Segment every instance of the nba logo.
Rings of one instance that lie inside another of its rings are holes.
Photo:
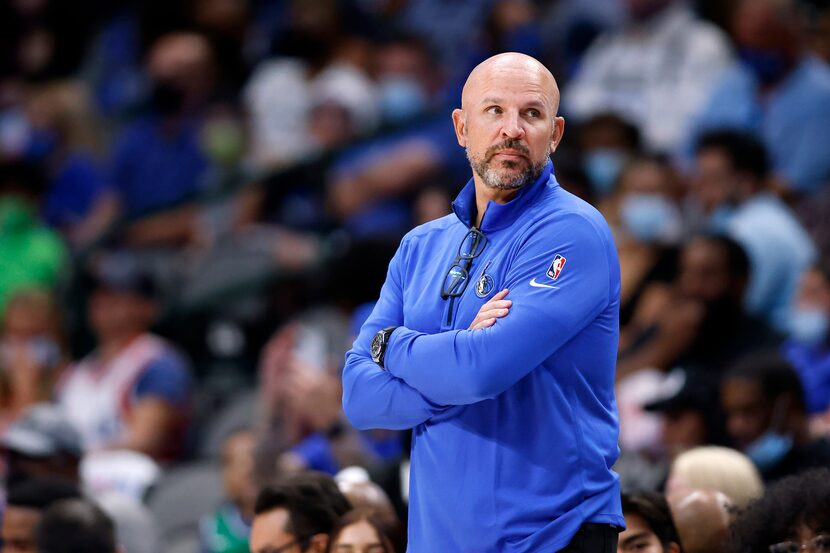
[[[559,254],[556,254],[549,268],[546,273],[547,276],[554,280],[556,280],[560,274],[563,268],[566,261],[566,258]]]

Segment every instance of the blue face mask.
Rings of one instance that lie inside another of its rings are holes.
[[[709,217],[706,223],[707,230],[714,233],[723,233],[725,232],[735,213],[735,209],[733,206],[726,204],[721,204],[716,208]]]
[[[394,123],[399,123],[411,119],[425,111],[427,104],[427,95],[423,88],[414,78],[404,77],[390,77],[382,80],[380,84],[381,108],[385,120]]]
[[[789,325],[791,337],[798,342],[808,346],[815,346],[820,344],[826,340],[830,323],[830,315],[826,312],[819,309],[810,308],[808,309],[795,309],[791,315]]]
[[[760,436],[746,448],[745,453],[753,462],[760,471],[764,472],[775,467],[789,452],[792,448],[793,444],[793,440],[791,436],[782,434],[769,430]]]
[[[622,152],[612,149],[597,149],[587,154],[583,160],[583,168],[589,180],[594,193],[601,198],[610,194],[613,190],[619,175],[627,160],[627,156]]]
[[[676,239],[680,232],[680,215],[676,206],[664,196],[648,194],[632,194],[624,199],[620,207],[620,214],[623,225],[630,235],[643,242],[650,243],[658,241],[670,241]]]

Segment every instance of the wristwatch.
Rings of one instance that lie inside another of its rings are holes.
[[[372,360],[382,368],[384,368],[384,359],[387,346],[391,335],[397,327],[393,326],[392,327],[388,327],[381,330],[376,333],[372,341],[370,349]]]

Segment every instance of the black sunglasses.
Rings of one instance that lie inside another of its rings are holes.
[[[472,260],[480,255],[483,251],[487,243],[487,237],[480,231],[473,227],[467,233],[464,237],[459,247],[457,255],[446,275],[444,281],[441,294],[442,299],[446,299],[462,295],[465,290],[469,280],[469,270],[472,264]]]

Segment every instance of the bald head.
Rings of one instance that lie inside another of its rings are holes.
[[[556,115],[559,105],[559,92],[554,77],[540,62],[524,54],[504,53],[492,57],[479,64],[470,74],[462,92],[462,107],[453,111],[453,121],[459,144],[466,149],[473,171],[478,193],[483,203],[485,199],[501,202],[508,201],[517,190],[536,180],[542,173],[562,138],[564,130],[564,119]]]
[[[535,88],[547,96],[549,102],[548,106],[551,116],[555,116],[558,110],[560,98],[558,86],[552,74],[544,65],[534,58],[521,53],[509,52],[495,55],[482,62],[472,70],[462,90],[462,109],[466,109],[481,100],[480,95],[483,89],[488,87],[495,83],[511,83],[522,84]]]
[[[685,553],[720,553],[724,551],[731,519],[730,512],[732,505],[728,497],[720,491],[695,489],[687,492],[673,495],[668,498],[672,513],[682,544]]]

